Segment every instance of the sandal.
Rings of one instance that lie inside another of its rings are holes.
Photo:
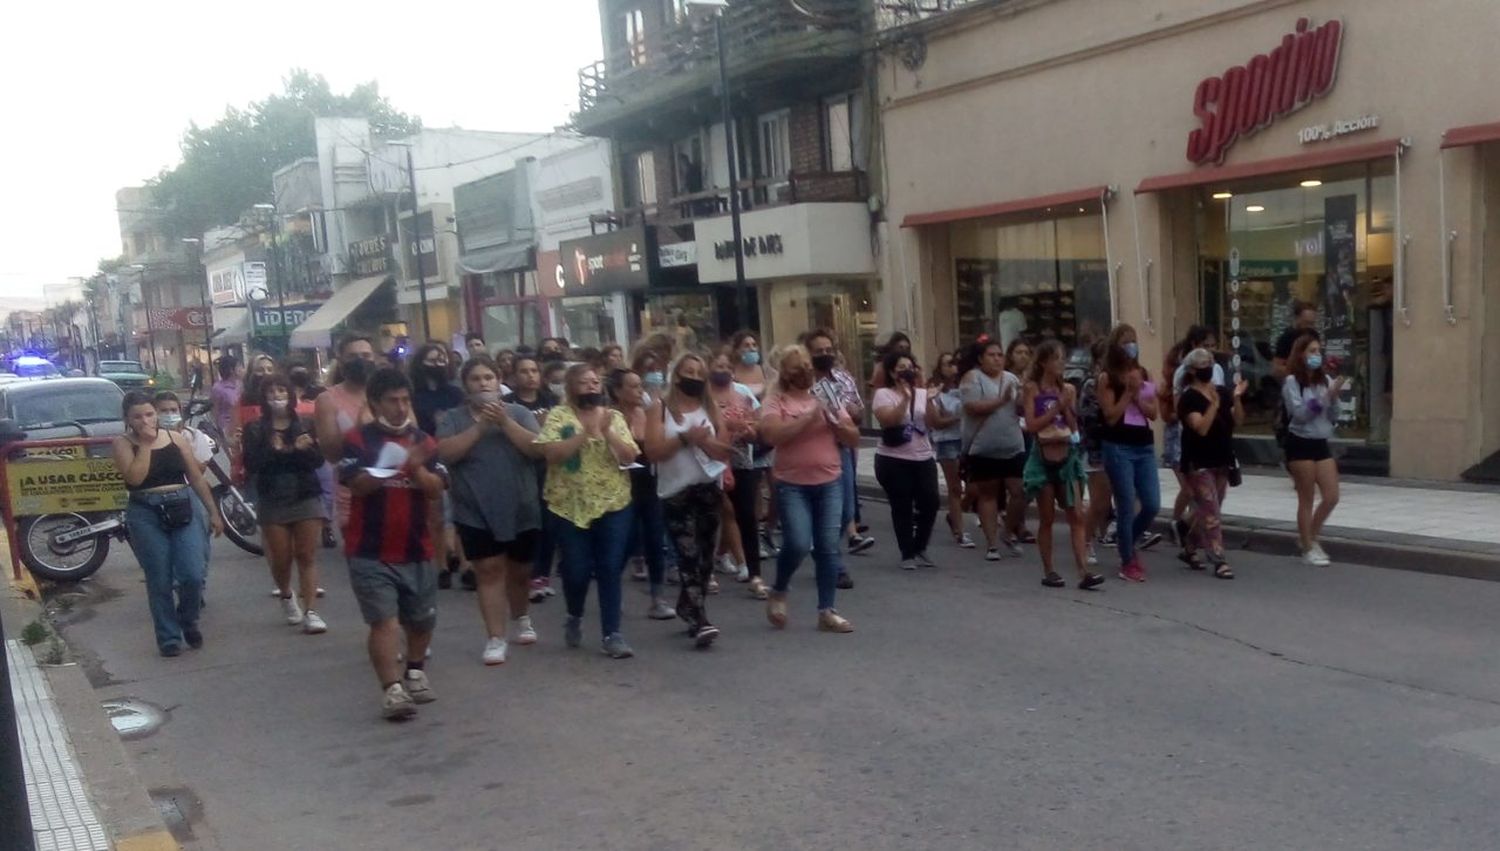
[[[1059,588],[1066,587],[1066,583],[1059,574],[1052,572],[1048,572],[1042,581],[1043,586],[1054,588]]]
[[[1230,580],[1235,578],[1233,571],[1227,563],[1220,563],[1214,569],[1213,574],[1216,578]]]
[[[1207,568],[1197,554],[1184,551],[1178,554],[1178,559],[1182,561],[1190,569],[1196,571],[1202,571]]]

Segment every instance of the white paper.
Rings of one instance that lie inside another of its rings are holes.
[[[392,441],[384,443],[374,463],[373,467],[393,471],[403,466],[409,457],[409,452],[403,445]]]
[[[378,479],[385,479],[394,477],[398,474],[398,470],[389,468],[365,467],[364,471],[371,476]]]

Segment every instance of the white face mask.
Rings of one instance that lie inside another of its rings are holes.
[[[289,408],[289,400],[281,399],[283,400],[269,400],[268,403],[272,410],[278,413],[283,413]]]
[[[410,416],[402,423],[398,424],[393,424],[382,416],[377,418],[377,422],[386,429],[393,432],[402,432],[411,428],[414,423],[414,419]]]
[[[562,383],[554,383],[549,385],[550,392],[556,397],[560,399],[566,395],[566,386]]]
[[[159,427],[170,430],[175,429],[182,424],[182,418],[180,414],[163,414],[158,417],[158,423]]]

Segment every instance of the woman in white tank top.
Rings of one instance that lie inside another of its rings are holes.
[[[705,404],[708,368],[697,354],[685,354],[672,366],[664,401],[648,414],[645,454],[657,466],[658,494],[663,502],[668,537],[677,552],[681,586],[676,611],[689,625],[689,633],[699,648],[708,647],[720,633],[707,619],[705,601],[720,519],[722,480],[732,449],[719,435],[724,432],[716,405]]]

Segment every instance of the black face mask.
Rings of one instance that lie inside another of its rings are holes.
[[[908,383],[914,383],[917,378],[917,372],[914,370],[908,369],[897,372],[897,378]]]
[[[589,410],[599,407],[604,404],[605,399],[603,394],[599,392],[591,392],[577,395],[576,403],[577,407],[582,410]]]
[[[812,364],[815,369],[820,372],[830,372],[836,363],[836,359],[834,355],[828,354],[819,354],[812,357]]]
[[[1194,370],[1194,376],[1196,380],[1202,383],[1210,383],[1213,378],[1214,371],[1212,366],[1200,368]]]
[[[714,372],[710,374],[710,380],[713,385],[720,388],[731,386],[733,379],[732,372]]]
[[[549,350],[541,353],[540,358],[543,362],[549,362],[562,361],[564,358],[561,352]]]
[[[372,363],[362,358],[353,358],[342,363],[341,372],[343,379],[357,385],[362,385],[366,383],[372,372]]]
[[[677,385],[678,389],[690,398],[697,398],[701,397],[705,389],[705,383],[702,379],[690,378],[679,378]]]
[[[809,389],[813,384],[813,377],[810,371],[804,369],[793,372],[783,373],[787,386],[798,389]]]
[[[424,364],[423,370],[425,375],[434,382],[440,383],[446,381],[447,377],[447,371],[446,367],[439,365],[430,365]]]

